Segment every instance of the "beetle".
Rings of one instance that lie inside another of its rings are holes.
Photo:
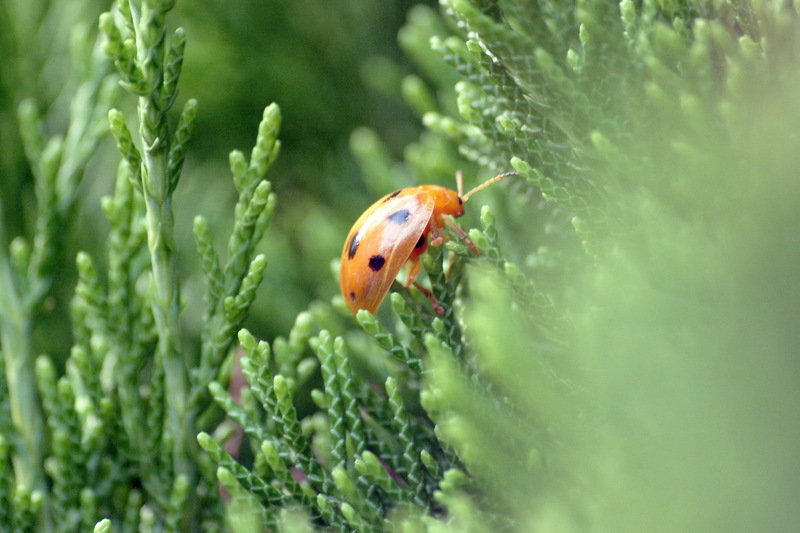
[[[340,290],[348,307],[354,315],[361,309],[375,313],[385,298],[395,278],[405,264],[409,264],[405,287],[413,284],[431,300],[434,310],[439,314],[444,314],[444,310],[431,292],[415,282],[421,270],[420,255],[430,246],[440,246],[446,238],[441,231],[445,224],[477,254],[477,249],[465,233],[450,217],[461,217],[464,213],[464,204],[472,194],[497,181],[517,173],[509,172],[495,176],[463,195],[463,177],[459,171],[456,176],[458,190],[454,191],[440,185],[425,185],[403,188],[386,195],[373,204],[357,219],[349,233],[343,247],[340,266]]]

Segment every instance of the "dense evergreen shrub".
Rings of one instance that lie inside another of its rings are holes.
[[[389,52],[368,56],[358,44],[376,39],[366,16],[382,2],[343,2],[325,30],[310,32],[320,13],[302,2],[272,11],[274,18],[308,8],[309,19],[274,31],[274,103],[252,115],[252,96],[225,99],[226,90],[252,82],[252,60],[217,77],[218,91],[181,83],[193,46],[219,54],[213,73],[237,59],[219,36],[204,40],[174,26],[181,16],[207,30],[211,20],[169,0],[121,0],[99,18],[99,38],[90,29],[92,3],[10,3],[0,7],[1,82],[0,142],[0,529],[12,531],[311,531],[786,531],[798,524],[798,385],[799,221],[800,21],[795,2],[442,0],[440,8],[412,6],[397,39],[415,71]],[[446,312],[437,315],[426,297],[397,283],[379,312],[350,315],[335,287],[339,251],[350,223],[375,199],[401,186],[452,182],[460,169],[470,185],[511,169],[518,174],[476,195],[461,222],[481,253],[475,256],[457,237],[425,254],[423,277]],[[243,123],[258,129],[252,150],[229,152],[229,184],[209,155],[192,160],[193,138],[201,152],[229,151],[220,109],[233,112],[233,102],[249,102]],[[290,142],[281,149],[282,100],[308,102],[313,128],[288,127]],[[309,80],[347,100],[347,77],[362,73],[355,100],[328,108],[308,90]],[[242,27],[243,7],[208,3],[230,28]],[[319,60],[342,78],[329,79],[298,67],[324,48]],[[319,147],[299,130],[335,145],[346,129],[352,161],[336,146],[307,157]],[[299,29],[337,46],[291,38]],[[219,104],[203,119],[203,96]],[[361,106],[371,127],[354,127]],[[94,217],[90,202],[101,204],[104,221]],[[71,25],[70,53],[61,52]],[[199,68],[185,79],[204,79]]]

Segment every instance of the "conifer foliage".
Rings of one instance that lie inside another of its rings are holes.
[[[175,0],[121,0],[99,18],[99,44],[76,32],[68,114],[38,105],[34,82],[17,84],[1,65],[4,86],[15,87],[20,144],[34,184],[35,208],[19,222],[9,213],[10,192],[0,196],[0,531],[431,531],[729,531],[790,530],[796,523],[798,408],[797,343],[799,187],[800,17],[797,3],[788,1],[590,0],[559,2],[510,0],[442,0],[439,10],[417,5],[397,37],[417,71],[398,79],[398,90],[425,129],[397,161],[377,133],[365,128],[352,132],[350,149],[374,198],[409,184],[443,183],[461,169],[470,181],[512,170],[517,173],[470,202],[463,222],[480,255],[455,237],[425,253],[423,278],[445,311],[438,314],[421,292],[396,283],[381,310],[351,315],[340,296],[311,303],[286,335],[264,340],[246,322],[269,263],[289,260],[261,245],[277,212],[277,198],[266,176],[281,150],[279,105],[265,107],[250,155],[234,150],[228,159],[236,200],[225,252],[218,251],[222,230],[198,213],[193,224],[195,255],[204,288],[201,328],[194,339],[186,324],[186,287],[176,239],[176,201],[201,102],[190,99],[176,112],[184,54],[193,41],[171,23]],[[108,132],[117,147],[114,191],[101,200],[108,236],[102,249],[77,252],[66,359],[39,353],[34,330],[64,291],[59,270],[85,175]],[[0,8],[10,27],[23,28],[24,20]],[[0,38],[2,47],[20,47],[16,32]],[[21,81],[37,65],[33,59],[17,68]],[[4,169],[24,166],[3,152]],[[48,133],[57,117],[66,123],[61,133]]]

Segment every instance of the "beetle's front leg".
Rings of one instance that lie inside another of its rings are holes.
[[[453,219],[449,217],[445,217],[444,221],[470,249],[474,255],[480,255],[480,253],[476,246],[464,231]]]

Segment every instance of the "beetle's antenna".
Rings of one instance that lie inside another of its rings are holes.
[[[463,197],[463,174],[461,170],[457,170],[456,173],[457,188],[457,192],[459,197]]]
[[[520,176],[517,172],[512,171],[510,172],[504,173],[494,177],[481,184],[462,196],[462,199],[465,203],[471,195],[479,191],[485,187],[504,178],[511,176]],[[459,191],[461,187],[459,184]]]

